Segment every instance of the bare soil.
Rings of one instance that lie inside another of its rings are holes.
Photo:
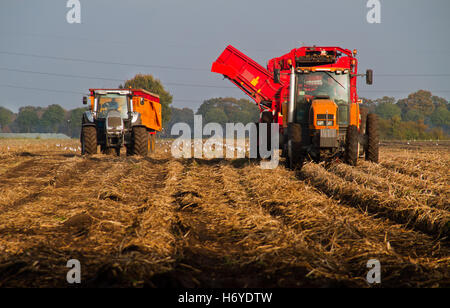
[[[379,259],[382,268],[381,287],[450,287],[450,247],[448,238],[450,227],[450,146],[446,144],[425,143],[418,145],[399,142],[382,144],[379,165],[360,160],[355,168],[338,162],[317,164],[307,163],[302,170],[290,171],[282,163],[274,170],[260,169],[259,162],[246,159],[173,159],[170,154],[170,141],[157,141],[157,152],[146,157],[137,157],[97,155],[81,157],[77,141],[0,140],[0,287],[66,287],[67,260],[78,259],[81,263],[83,287],[371,287],[366,281],[368,259]]]

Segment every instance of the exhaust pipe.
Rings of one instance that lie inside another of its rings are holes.
[[[291,67],[290,80],[290,86],[288,108],[288,129],[289,131],[290,127],[289,123],[293,123],[294,121],[294,115],[295,93],[295,70],[293,66]],[[292,158],[292,141],[288,136],[287,141],[288,141],[287,146],[287,152],[290,163],[290,168],[294,167],[293,166]],[[288,135],[289,137],[289,133],[288,131]]]
[[[293,66],[291,67],[290,80],[290,90],[288,108],[288,123],[290,123],[294,122],[294,115],[295,95],[295,70]]]

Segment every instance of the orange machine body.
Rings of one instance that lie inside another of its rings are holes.
[[[94,111],[95,101],[95,97],[96,93],[103,92],[109,92],[116,91],[124,95],[129,95],[131,98],[131,102],[132,110],[140,113],[141,117],[142,125],[146,127],[151,133],[155,133],[162,130],[162,116],[160,98],[158,95],[142,89],[89,89],[90,93],[90,102],[91,110]]]

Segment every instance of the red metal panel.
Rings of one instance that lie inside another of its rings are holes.
[[[287,102],[289,98],[290,72],[291,66],[296,67],[297,63],[296,59],[312,52],[334,51],[336,55],[335,62],[321,65],[309,66],[312,68],[342,68],[351,70],[350,87],[350,97],[351,103],[356,103],[358,99],[356,91],[356,81],[357,67],[358,63],[351,50],[333,46],[321,47],[323,46],[302,47],[293,49],[288,53],[280,57],[269,60],[266,69],[254,61],[232,46],[228,46],[213,64],[211,71],[222,74],[247,94],[259,104],[264,101],[271,102],[268,104],[260,104],[259,106],[261,111],[266,110],[274,112],[274,121],[280,123],[280,130],[283,131],[283,117],[278,113],[282,112],[282,104]],[[280,76],[281,84],[275,84],[272,75],[275,69],[280,69]]]
[[[283,85],[274,83],[272,74],[267,70],[256,62],[232,46],[230,44],[212,65],[211,71],[222,74],[229,79],[259,104],[262,101],[270,101],[274,100],[276,94]]]
[[[142,89],[130,89],[131,92],[132,90],[132,95],[135,96],[143,97],[144,98],[154,102],[160,103],[160,97],[157,95],[153,93],[146,91]]]
[[[122,89],[102,88],[94,88],[89,90],[92,96],[93,94],[94,96],[94,92],[99,91],[126,91],[130,92],[133,96],[137,96],[142,97],[149,100],[160,103],[160,99],[158,95],[142,89]]]

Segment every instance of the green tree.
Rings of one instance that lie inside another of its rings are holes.
[[[421,113],[425,117],[430,116],[433,112],[435,107],[433,103],[432,96],[431,92],[423,90],[419,90],[419,91],[409,94],[407,98],[399,100],[397,104],[402,110],[404,115],[410,110],[416,110]]]
[[[450,131],[450,103],[445,99],[437,96],[433,96],[429,91],[420,90],[407,96],[407,98],[401,99],[396,103],[393,97],[385,97],[374,100],[377,106],[374,111],[380,115],[379,124],[379,128],[380,138],[385,139],[448,139]]]
[[[375,113],[379,115],[379,117],[383,118],[384,119],[390,119],[397,116],[401,116],[402,111],[396,104],[391,102],[386,101],[377,105],[375,109]]]
[[[73,138],[77,138],[80,137],[81,128],[82,122],[82,116],[84,112],[88,110],[88,108],[86,107],[80,107],[82,108],[77,108],[69,111],[69,116],[68,135]]]
[[[13,121],[13,112],[6,108],[0,106],[0,131],[8,125]]]
[[[39,123],[39,118],[37,113],[36,108],[35,108],[31,106],[26,106],[28,107],[21,107],[19,110],[18,117],[17,115],[16,121],[18,128],[20,132],[31,133],[36,131],[38,127]]]
[[[375,104],[379,105],[382,104],[395,104],[396,102],[395,97],[384,96],[384,97],[376,99],[375,101],[374,99]]]
[[[227,116],[223,110],[218,108],[214,108],[207,111],[204,115],[204,122],[207,123],[212,123],[212,122],[221,124],[223,125],[229,122]]]
[[[194,113],[192,109],[188,108],[184,108],[180,109],[180,108],[171,107],[171,117],[169,122],[165,126],[161,135],[163,137],[170,137],[171,135],[171,130],[173,126],[177,123],[184,123],[188,124],[191,128],[191,132],[193,132],[194,124]]]
[[[444,107],[448,109],[450,106],[449,102],[445,99],[441,97],[436,96],[432,96],[431,99],[436,109],[440,107]]]
[[[430,118],[433,125],[438,126],[446,127],[450,127],[450,112],[447,108],[442,106],[443,107],[438,107],[433,113]]]
[[[413,121],[415,122],[420,120],[424,121],[425,119],[425,117],[419,110],[415,109],[411,109],[402,114],[403,117],[402,117],[404,121]]]
[[[258,121],[259,117],[259,110],[255,104],[246,99],[238,99],[230,97],[224,98],[214,98],[204,101],[196,113],[202,115],[205,123],[214,122],[222,124],[229,123],[241,123],[245,124]]]
[[[119,88],[134,88],[138,89],[140,88],[151,92],[156,94],[160,96],[160,100],[162,109],[162,121],[164,126],[168,123],[170,119],[171,111],[170,105],[172,102],[173,97],[170,92],[166,90],[160,80],[155,78],[151,75],[137,74],[135,77],[129,80],[125,81],[124,85],[119,85]]]
[[[40,124],[44,132],[53,133],[57,133],[62,127],[65,121],[65,111],[60,105],[55,104],[48,106],[48,107],[44,112],[40,120]]]

